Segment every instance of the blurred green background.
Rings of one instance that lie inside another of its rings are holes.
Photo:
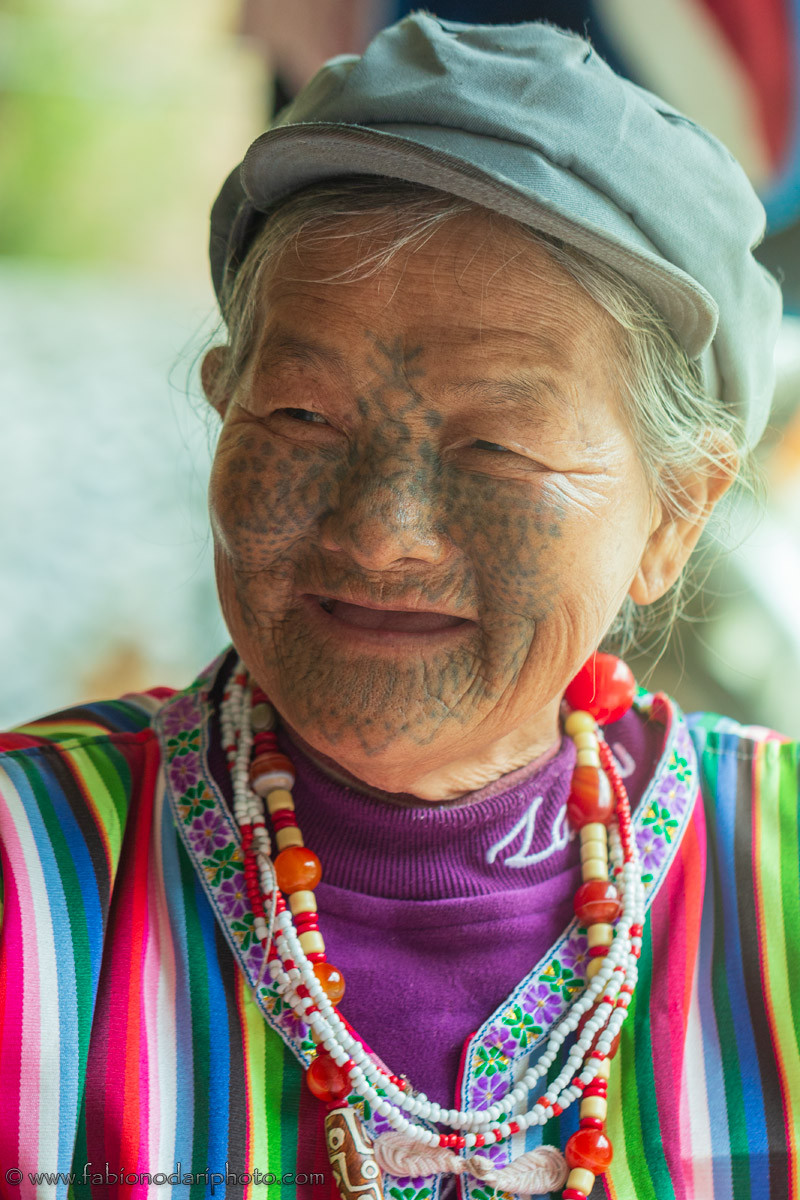
[[[264,124],[264,65],[237,32],[238,6],[218,0],[1,0],[0,15],[0,400],[2,416],[0,561],[0,720],[6,723],[83,698],[161,682],[183,685],[226,641],[217,610],[206,529],[204,493],[213,429],[196,386],[196,361],[217,323],[205,254],[209,206],[224,176]]]

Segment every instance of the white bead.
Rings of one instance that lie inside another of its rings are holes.
[[[596,732],[596,723],[593,717],[588,713],[582,710],[575,710],[569,713],[565,720],[564,725],[565,732],[572,738],[584,732]]]
[[[276,714],[272,705],[263,702],[253,706],[250,712],[250,721],[252,729],[258,732],[269,731],[275,728],[277,723]]]

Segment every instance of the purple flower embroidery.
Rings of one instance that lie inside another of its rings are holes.
[[[524,998],[524,1004],[527,1011],[531,1013],[538,1025],[545,1026],[556,1020],[561,1013],[563,1006],[560,995],[554,992],[545,984],[539,983],[526,992]]]
[[[505,1074],[491,1076],[483,1075],[476,1079],[474,1084],[472,1104],[478,1109],[487,1108],[504,1097],[509,1088],[509,1080]]]
[[[226,845],[228,841],[228,833],[222,822],[218,821],[217,816],[212,810],[204,813],[195,820],[189,833],[189,839],[195,853],[200,857],[208,857],[213,851]]]
[[[196,784],[200,776],[200,768],[198,755],[192,752],[182,757],[175,758],[169,766],[170,780],[176,792],[180,794]]]
[[[588,947],[587,938],[582,935],[573,935],[566,943],[561,952],[561,961],[563,966],[568,967],[576,974],[582,977],[585,975],[586,964],[588,960]]]
[[[221,911],[227,916],[233,919],[241,918],[248,907],[248,900],[245,888],[245,882],[243,873],[239,873],[230,879],[223,881],[217,892],[217,898]]]
[[[658,836],[650,828],[646,827],[639,830],[636,835],[643,871],[651,874],[657,870],[665,855],[666,845],[664,839]]]
[[[289,1008],[284,1011],[279,1018],[279,1022],[282,1028],[288,1037],[301,1041],[308,1036],[308,1025],[298,1017],[293,1010]]]
[[[193,729],[199,726],[201,720],[199,703],[196,695],[185,695],[166,706],[163,717],[163,729],[165,737],[174,737],[185,729]]]
[[[388,1119],[373,1111],[372,1117],[373,1131],[375,1137],[379,1136],[384,1133],[394,1132],[394,1128]]]
[[[496,1046],[505,1057],[511,1062],[518,1051],[519,1045],[518,1041],[511,1032],[504,1030],[498,1030],[496,1035],[489,1044]]]
[[[479,1153],[489,1158],[493,1165],[499,1168],[507,1165],[509,1160],[508,1145],[496,1144],[482,1148]]]

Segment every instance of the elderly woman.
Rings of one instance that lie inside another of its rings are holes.
[[[670,699],[637,689],[624,663],[599,648],[624,644],[638,612],[672,597],[695,542],[766,422],[780,293],[752,257],[763,213],[739,167],[715,140],[658,99],[617,77],[582,40],[542,24],[471,28],[416,14],[379,35],[361,59],[337,58],[324,68],[229,178],[212,213],[211,263],[228,335],[203,361],[204,388],[223,421],[209,490],[219,591],[233,646],[178,695],[158,690],[36,721],[4,739],[0,771],[5,908],[0,965],[0,1183],[5,1195],[140,1195],[167,1183],[183,1196],[473,1198],[545,1195],[703,1200],[797,1196],[800,1177],[797,746],[710,715],[686,721]],[[74,1181],[36,1181],[33,1171],[74,1172]]]

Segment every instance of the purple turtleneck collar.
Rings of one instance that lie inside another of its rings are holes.
[[[446,803],[392,804],[330,778],[285,730],[280,732],[280,745],[295,764],[297,779],[294,791],[298,817],[306,841],[323,859],[326,883],[371,896],[401,900],[432,901],[447,898],[483,896],[515,889],[549,878],[571,854],[564,817],[566,800],[575,759],[575,747],[567,737],[541,765],[530,764],[477,791]],[[508,849],[499,845],[518,821],[529,816],[532,840],[517,864],[503,866],[521,848],[526,834],[514,838]]]
[[[323,879],[316,893],[329,960],[343,971],[347,988],[342,1010],[361,1035],[395,1072],[407,1074],[415,1086],[445,1105],[452,1103],[463,1041],[491,1014],[556,941],[571,919],[573,896],[580,883],[578,843],[566,826],[565,806],[576,753],[566,737],[549,760],[530,765],[455,803],[396,806],[329,777],[283,730],[278,742],[296,766],[295,805],[306,844],[317,852],[323,865]],[[633,712],[606,730],[635,807],[661,755],[664,727]]]

